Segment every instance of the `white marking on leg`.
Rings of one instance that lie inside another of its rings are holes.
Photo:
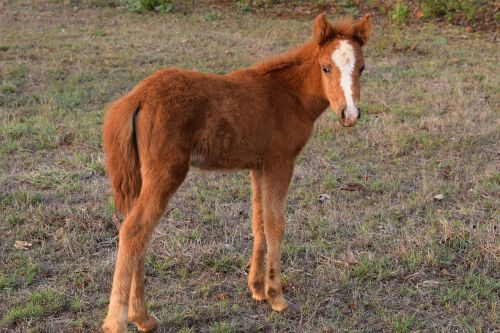
[[[350,119],[355,119],[358,112],[353,100],[352,87],[352,76],[355,65],[356,59],[354,49],[352,45],[346,40],[342,40],[339,47],[333,52],[331,57],[334,63],[338,68],[340,72],[340,84],[344,92],[347,108],[346,112],[346,116]]]

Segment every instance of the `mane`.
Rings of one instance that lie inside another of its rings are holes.
[[[256,70],[262,73],[267,73],[279,71],[286,68],[303,62],[315,55],[318,48],[316,43],[314,40],[310,40],[300,45],[295,47],[284,53],[269,57],[250,67],[250,69]],[[322,39],[320,46],[333,39],[338,37],[357,40],[358,36],[355,33],[353,20],[351,17],[347,17],[331,23],[326,35]]]
[[[286,52],[266,58],[260,62],[250,67],[252,69],[262,73],[269,73],[278,71],[303,62],[315,55],[317,48],[313,40],[311,40],[293,48]]]

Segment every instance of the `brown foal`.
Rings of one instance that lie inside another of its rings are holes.
[[[281,288],[280,247],[284,232],[284,209],[287,192],[293,172],[295,159],[310,137],[316,119],[330,105],[344,126],[353,126],[359,118],[360,76],[364,66],[362,47],[367,41],[371,32],[370,16],[366,16],[357,22],[346,20],[330,24],[322,14],[315,19],[312,40],[287,53],[248,68],[240,69],[225,75],[219,75],[169,68],[160,70],[143,80],[129,93],[111,104],[106,114],[103,129],[104,148],[109,177],[113,188],[116,207],[126,216],[119,233],[118,253],[108,313],[103,325],[105,332],[126,332],[128,321],[133,322],[140,331],[150,331],[157,326],[156,320],[148,314],[144,292],[144,259],[151,236],[170,199],[184,180],[191,165],[205,169],[250,169],[253,197],[252,225],[254,244],[248,284],[255,300],[267,300],[274,311],[282,311],[288,307]],[[265,267],[264,259],[267,248],[267,262]]]

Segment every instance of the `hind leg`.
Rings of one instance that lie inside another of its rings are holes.
[[[265,288],[264,280],[265,276],[264,261],[266,242],[264,230],[264,225],[262,213],[262,194],[261,183],[262,171],[251,170],[252,196],[252,230],[254,239],[252,256],[248,281],[248,285],[252,293],[252,297],[258,301],[262,301],[266,299],[264,286]]]
[[[140,195],[134,207],[126,219],[120,230],[119,239],[118,253],[108,313],[103,325],[103,331],[111,333],[121,333],[127,331],[127,320],[129,313],[129,299],[130,297],[132,319],[140,329],[154,329],[155,321],[148,314],[144,297],[144,257],[153,231],[166,207],[168,201],[183,181],[189,167],[189,163],[178,163],[174,165],[163,165],[159,168],[153,169],[144,167],[143,182]],[[133,276],[134,278],[134,290],[131,290]]]
[[[144,274],[145,254],[140,257],[136,266],[133,272],[130,294],[128,313],[128,321],[134,323],[139,331],[147,332],[153,330],[157,325],[157,321],[154,317],[149,315],[145,299]]]

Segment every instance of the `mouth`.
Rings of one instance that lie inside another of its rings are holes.
[[[357,119],[353,121],[349,122],[349,120],[345,119],[339,119],[339,121],[342,125],[342,126],[346,128],[348,127],[352,127],[357,123]]]

